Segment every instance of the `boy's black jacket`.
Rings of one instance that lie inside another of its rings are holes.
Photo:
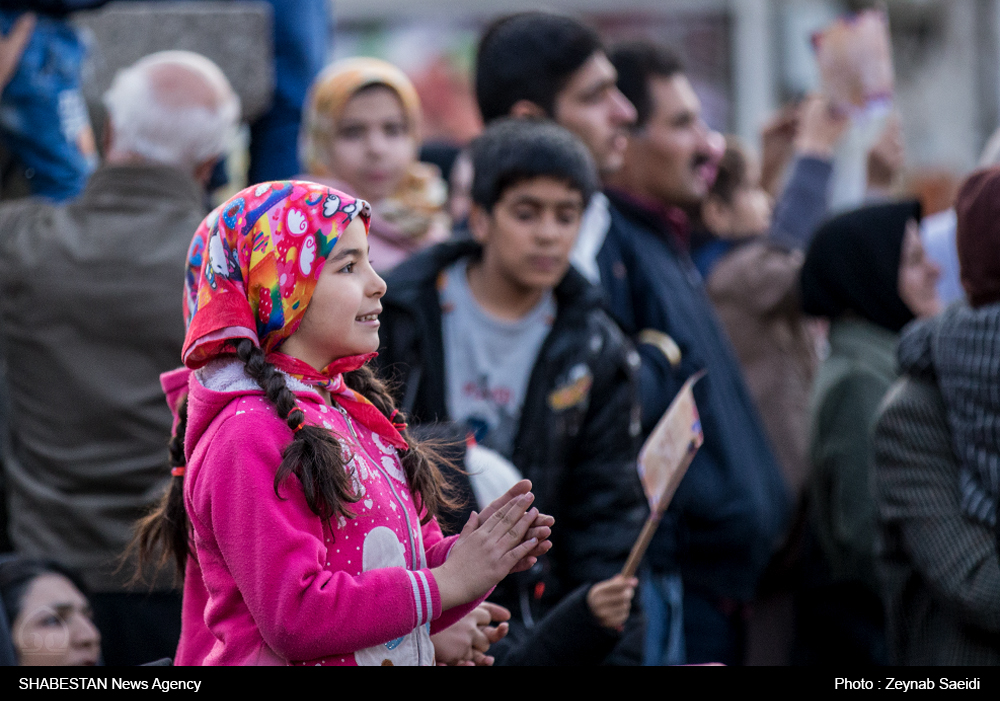
[[[601,308],[601,294],[571,267],[555,291],[557,314],[551,330],[539,352],[526,393],[512,460],[524,477],[532,481],[536,507],[557,519],[551,539],[553,546],[544,568],[541,614],[581,584],[607,579],[620,571],[648,513],[635,465],[639,427],[635,382],[636,356],[628,341]],[[443,243],[406,260],[387,277],[388,290],[382,301],[379,365],[382,376],[395,381],[395,397],[413,425],[447,421],[441,312],[437,283],[440,274],[461,258],[481,255],[481,247],[473,241]],[[587,384],[588,373],[590,388],[580,396],[579,389]]]

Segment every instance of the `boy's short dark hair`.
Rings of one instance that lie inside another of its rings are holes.
[[[566,183],[569,188],[579,191],[585,207],[598,186],[596,167],[588,150],[571,132],[550,121],[505,118],[491,123],[473,143],[471,149],[474,172],[471,194],[473,202],[490,212],[507,189],[523,181],[540,177],[549,177]]]
[[[571,16],[535,11],[520,13],[499,18],[486,29],[480,41],[477,54],[475,85],[478,104],[485,123],[509,115],[511,109],[519,100],[527,100],[537,105],[552,117],[556,97],[565,87],[571,76],[595,53],[604,49],[596,32]]]
[[[669,78],[684,71],[683,61],[673,50],[664,45],[646,40],[637,40],[616,45],[608,56],[618,72],[617,87],[635,107],[637,112],[636,128],[640,128],[646,124],[652,113],[652,101],[649,85],[650,78],[655,77]]]

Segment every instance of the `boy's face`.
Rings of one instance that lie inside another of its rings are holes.
[[[513,286],[524,291],[539,291],[552,289],[561,281],[569,267],[569,256],[577,236],[584,207],[582,193],[560,180],[543,176],[517,183],[507,188],[490,213],[478,206],[474,206],[470,222],[473,237],[484,247],[483,264],[491,273],[501,277]]]
[[[636,120],[636,109],[617,87],[617,71],[603,52],[596,52],[571,77],[566,86],[555,98],[553,120],[578,136],[589,149],[601,174],[611,173],[621,168],[627,145],[628,129]]]

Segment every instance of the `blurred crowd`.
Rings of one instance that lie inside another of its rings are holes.
[[[868,153],[866,194],[849,209],[830,211],[835,154],[857,116],[821,92],[786,107],[764,126],[759,145],[709,129],[681,58],[669,47],[644,40],[606,46],[598,32],[572,16],[533,11],[495,19],[480,36],[473,80],[485,131],[470,144],[422,144],[420,97],[404,71],[378,58],[354,57],[322,67],[326,39],[304,36],[294,18],[311,13],[328,27],[327,2],[277,7],[275,105],[251,129],[249,182],[294,180],[318,183],[371,203],[368,256],[387,286],[380,300],[378,369],[412,433],[436,442],[454,497],[437,519],[451,533],[523,478],[531,479],[536,508],[553,516],[552,550],[502,581],[472,613],[432,637],[436,663],[452,665],[901,664],[1000,664],[1000,367],[1000,149],[990,144],[946,211],[929,214],[901,186],[904,157],[898,115],[889,115]],[[108,115],[97,146],[80,93],[81,51],[61,3],[37,15],[6,2],[0,9],[0,137],[4,165],[0,214],[0,341],[3,357],[0,661],[10,664],[148,664],[174,659],[194,602],[181,595],[184,572],[169,557],[146,559],[135,529],[183,474],[192,446],[173,442],[188,377],[176,375],[197,278],[219,255],[194,234],[206,216],[240,117],[240,102],[224,73],[208,58],[186,51],[156,52],[120,72],[102,99]],[[620,573],[650,511],[635,467],[639,449],[686,381],[705,369],[693,391],[705,439],[664,515],[635,579]]]

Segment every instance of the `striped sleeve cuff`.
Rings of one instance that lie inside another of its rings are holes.
[[[413,594],[417,619],[416,626],[422,626],[439,617],[442,611],[439,591],[435,579],[428,568],[415,571],[407,571]]]

